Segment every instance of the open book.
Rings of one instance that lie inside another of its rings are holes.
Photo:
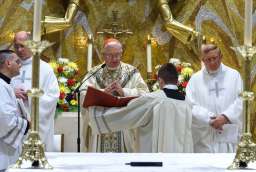
[[[129,102],[131,100],[135,98],[137,98],[137,96],[129,97],[117,97],[104,92],[89,86],[88,87],[87,92],[85,98],[84,97],[83,107],[88,108],[86,107],[92,106],[96,106],[113,107],[119,107],[126,106]]]
[[[24,104],[22,99],[17,99],[18,106],[20,111],[23,118],[29,120],[30,122],[31,118],[30,115],[27,110]]]

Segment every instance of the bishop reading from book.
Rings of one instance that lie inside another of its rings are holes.
[[[121,59],[123,51],[122,44],[116,39],[110,38],[105,41],[103,49],[103,54],[104,60],[106,65],[100,65],[95,67],[90,71],[89,71],[85,77],[86,78],[96,71],[98,71],[84,83],[80,89],[81,93],[81,102],[83,102],[88,86],[90,86],[110,94],[121,97],[139,96],[149,91],[147,86],[140,74],[138,70],[134,67],[128,64],[121,62]],[[126,130],[110,133],[108,134],[94,135],[90,133],[90,126],[89,115],[90,111],[86,108],[82,108],[82,117],[84,122],[83,129],[85,141],[85,151],[96,152],[136,152],[136,144],[137,140],[135,130]],[[110,107],[101,107],[103,112]]]

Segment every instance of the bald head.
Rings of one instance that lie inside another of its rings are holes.
[[[111,39],[107,39],[104,43],[104,45],[103,49],[105,50],[106,49],[113,48],[122,50],[122,45],[119,40],[113,38],[109,38]]]
[[[122,44],[116,39],[112,38],[108,39],[104,42],[103,52],[103,55],[105,63],[109,69],[117,69],[117,68],[120,64],[120,62],[123,50],[122,48]]]
[[[30,33],[29,33],[25,31],[19,31],[21,32],[17,32],[14,37],[14,47],[15,51],[19,57],[23,60],[25,60],[31,57],[32,55],[32,54],[29,48],[25,46],[24,42],[28,40],[30,36]]]
[[[21,32],[17,32],[14,37],[14,42],[19,41],[25,41],[29,39],[30,33],[29,33],[25,31],[19,31]]]

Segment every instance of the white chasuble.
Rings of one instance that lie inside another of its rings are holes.
[[[0,171],[5,169],[10,165],[14,163],[18,158],[20,151],[21,153],[21,148],[22,142],[24,138],[24,134],[26,130],[28,123],[25,119],[21,118],[21,115],[18,110],[18,107],[15,95],[13,90],[11,86],[4,81],[5,80],[0,79],[0,93],[2,100],[1,98],[0,105],[0,128],[1,126],[0,133]]]
[[[242,129],[242,101],[239,95],[242,91],[242,80],[239,73],[235,70],[226,66],[222,63],[220,67],[217,72],[218,73],[212,74],[208,73],[205,68],[198,72],[193,75],[190,80],[186,89],[186,97],[188,101],[192,104],[193,122],[193,130],[194,148],[195,152],[210,152],[214,153],[223,152],[234,152],[240,136]],[[209,124],[210,118],[220,114],[224,114],[230,120],[230,124],[225,124],[222,131],[212,128]]]
[[[59,95],[59,88],[57,79],[53,71],[53,70],[49,64],[41,60],[40,61],[40,75],[39,86],[44,92],[43,96],[40,97],[39,102],[39,134],[42,141],[45,145],[46,151],[52,151],[53,149],[54,124],[54,117],[57,103]],[[30,58],[25,61],[22,62],[22,66],[20,71],[20,75],[12,79],[12,84],[14,88],[22,88],[27,91],[27,90],[31,89],[32,73],[32,58]],[[29,101],[25,101],[24,103],[29,113],[31,111],[30,102],[31,102],[29,97]]]
[[[106,67],[100,70],[92,77],[83,84],[81,88],[81,102],[83,102],[84,96],[86,94],[86,90],[87,86],[91,86],[98,89],[104,89],[106,86],[115,81],[118,81],[122,87],[124,92],[124,96],[138,96],[148,92],[148,88],[140,74],[136,68],[130,65],[121,62],[120,66],[115,70],[110,70]],[[135,147],[136,137],[136,130],[127,130],[119,131],[112,133],[104,134],[98,135],[100,134],[95,134],[91,135],[88,130],[90,126],[89,113],[88,109],[81,108],[82,110],[82,115],[84,123],[83,127],[84,137],[86,138],[85,143],[85,151],[100,152],[133,152],[137,149]],[[85,77],[86,78],[101,67],[100,65],[93,68]],[[102,112],[110,108],[102,107]]]
[[[138,98],[132,100],[126,107],[118,108],[111,108],[103,111],[103,107],[89,107],[91,124],[93,133],[111,133],[120,130],[138,128],[139,141],[138,152],[150,153],[154,152],[177,153],[193,152],[193,145],[191,129],[192,121],[192,114],[191,109],[188,103],[184,101],[167,98],[163,91],[160,91],[152,93],[146,94]]]

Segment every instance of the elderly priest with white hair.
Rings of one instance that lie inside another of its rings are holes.
[[[0,133],[0,172],[5,171],[6,168],[17,160],[21,149],[22,142],[25,136],[28,131],[30,122],[26,119],[22,117],[21,111],[19,110],[15,95],[13,89],[10,85],[11,78],[19,74],[19,71],[21,66],[21,62],[19,58],[13,51],[9,50],[1,50],[0,53],[0,93],[1,97],[0,106],[0,128],[1,126]]]
[[[193,123],[193,132],[194,148],[195,152],[214,153],[221,153],[234,152],[236,148],[236,144],[238,143],[242,128],[242,101],[239,95],[242,91],[242,80],[239,73],[235,70],[221,63],[222,57],[221,50],[215,45],[211,44],[202,45],[201,52],[202,59],[204,66],[201,70],[193,75],[190,80],[186,89],[187,99],[192,105],[192,110],[194,122]]]
[[[161,152],[178,153],[193,152],[193,145],[191,129],[192,123],[192,114],[190,106],[185,100],[185,96],[180,93],[177,87],[178,75],[175,67],[172,63],[168,63],[161,66],[158,73],[158,80],[161,90],[143,95],[142,96],[131,101],[126,107],[120,108],[111,108],[106,110],[102,113],[104,107],[98,106],[90,108],[88,109],[91,110],[90,119],[93,133],[111,133],[120,130],[138,128],[139,135],[138,152]]]
[[[119,40],[112,38],[110,38],[105,41],[103,49],[103,56],[105,65],[100,65],[93,68],[85,77],[85,79],[94,73],[94,75],[82,85],[81,90],[85,90],[89,86],[99,89],[109,94],[121,97],[134,96],[139,96],[149,91],[146,84],[141,76],[139,71],[134,66],[121,62],[121,58],[123,54],[123,47]],[[84,130],[86,141],[86,151],[101,152],[134,152],[136,149],[135,145],[136,141],[136,130],[126,130],[105,134],[96,134],[91,135],[88,131],[88,127],[90,126],[88,110],[83,108],[82,111],[82,115],[84,123]],[[86,92],[82,91],[81,95],[82,101]],[[109,108],[105,108],[101,110],[103,112]]]

